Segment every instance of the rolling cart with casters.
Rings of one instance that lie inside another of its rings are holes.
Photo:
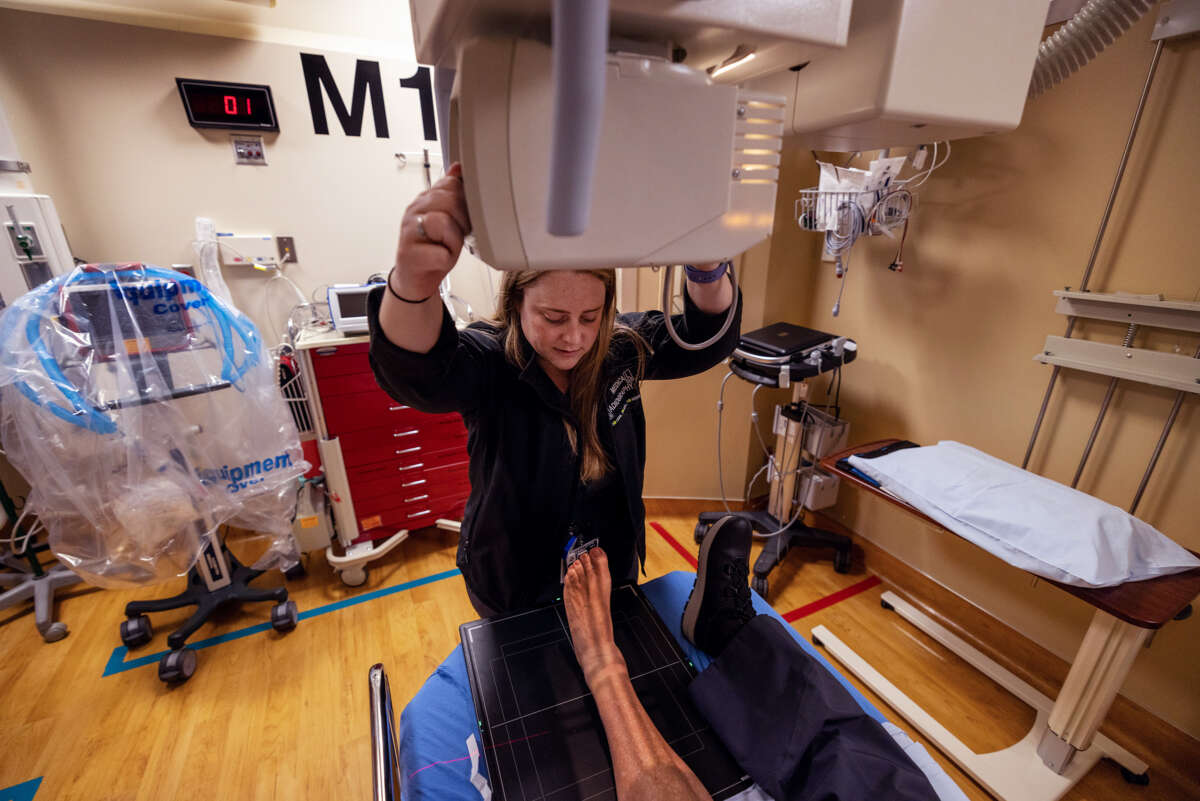
[[[284,587],[262,589],[249,586],[249,582],[261,575],[263,571],[252,569],[241,564],[225,545],[212,534],[208,539],[199,559],[189,571],[187,589],[179,594],[165,599],[129,602],[125,609],[126,620],[120,626],[120,639],[130,649],[145,645],[153,638],[153,628],[147,613],[196,606],[196,610],[188,620],[167,638],[169,650],[159,662],[158,675],[163,682],[174,685],[187,681],[194,673],[196,666],[196,652],[185,647],[186,640],[219,609],[228,605],[249,602],[274,601],[275,605],[271,611],[271,625],[277,632],[286,633],[295,628],[298,622],[298,608]]]
[[[247,318],[193,278],[148,264],[85,264],[28,292],[6,309],[0,335],[0,387],[4,394],[4,445],[10,462],[36,487],[27,502],[46,527],[56,555],[83,579],[101,586],[149,585],[175,577],[189,564],[186,590],[172,598],[128,603],[119,636],[127,648],[145,645],[154,637],[148,613],[195,605],[192,616],[167,638],[170,650],[159,665],[159,678],[172,685],[188,680],[196,668],[196,652],[185,648],[186,641],[218,608],[246,601],[273,601],[271,624],[280,633],[293,629],[300,617],[285,588],[255,589],[248,585],[268,567],[287,568],[295,564],[295,543],[287,525],[291,486],[308,468],[258,332]],[[219,524],[229,522],[270,536],[271,546],[254,567],[242,566],[219,537]],[[61,638],[63,627],[46,632]]]

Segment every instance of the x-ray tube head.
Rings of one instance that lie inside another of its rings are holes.
[[[548,232],[547,186],[554,112],[550,45],[532,39],[483,37],[471,40],[460,48],[449,116],[450,159],[462,161],[466,195],[480,257],[493,267],[505,270],[609,267],[714,261],[740,253],[765,238],[772,228],[783,129],[784,101],[782,97],[749,93],[735,86],[716,83],[699,70],[643,54],[612,53],[607,56],[603,122],[597,148],[591,210],[586,230],[574,237],[555,237]]]

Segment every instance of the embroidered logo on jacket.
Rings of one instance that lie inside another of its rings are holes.
[[[608,402],[606,408],[611,425],[615,426],[622,418],[629,404],[640,399],[640,394],[635,393],[637,383],[631,370],[627,369],[608,387],[608,394],[611,398]]]

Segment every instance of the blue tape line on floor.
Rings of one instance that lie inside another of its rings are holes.
[[[40,777],[6,788],[0,790],[0,801],[32,801],[44,777]]]
[[[309,610],[301,611],[297,617],[301,621],[428,584],[461,575],[459,569],[454,569],[389,587],[384,588]],[[158,662],[168,650],[142,656],[130,661],[124,661],[129,649],[123,645],[115,648],[101,676],[105,677]],[[272,630],[270,623],[262,623],[228,633],[189,643],[184,647],[195,650],[199,650],[259,633]]]

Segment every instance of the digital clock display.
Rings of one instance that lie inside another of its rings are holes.
[[[240,130],[279,131],[270,86],[175,78],[190,125],[201,128],[216,128]]]

